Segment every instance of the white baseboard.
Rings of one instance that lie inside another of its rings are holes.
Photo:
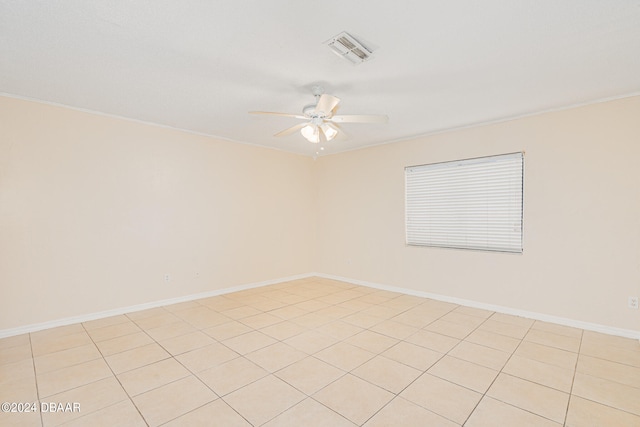
[[[640,331],[619,328],[561,317],[496,305],[405,288],[321,273],[308,273],[251,283],[200,293],[109,310],[13,328],[0,330],[0,338],[4,338],[31,332],[124,314],[184,302],[246,290],[309,277],[320,277],[368,287],[447,302],[531,319],[544,321],[561,325],[613,335],[622,337],[640,339]]]
[[[251,283],[210,291],[157,301],[119,308],[83,315],[76,316],[35,324],[28,325],[9,329],[0,330],[0,338],[4,338],[21,334],[35,332],[46,329],[94,320],[168,305],[221,295],[283,282],[311,277],[314,274],[308,273],[264,281]]]
[[[437,294],[370,282],[322,273],[312,273],[313,276],[336,280],[377,289],[395,292],[452,303],[460,305],[528,318],[596,332],[640,340],[640,331],[619,328],[561,317],[496,305]]]

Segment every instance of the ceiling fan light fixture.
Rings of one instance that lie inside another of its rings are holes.
[[[338,132],[334,127],[329,124],[325,123],[324,123],[320,126],[327,140],[327,141],[331,141],[337,134]]]
[[[353,64],[358,64],[369,60],[372,54],[372,51],[368,49],[352,36],[346,32],[341,32],[324,43],[335,53],[339,56],[348,60]]]
[[[319,130],[318,126],[310,123],[305,126],[301,129],[301,134],[310,142],[315,143],[319,143]]]

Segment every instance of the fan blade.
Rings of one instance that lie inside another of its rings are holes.
[[[300,115],[284,113],[274,112],[254,111],[250,111],[249,114],[264,115],[270,115],[295,118],[303,119],[307,119],[307,117]]]
[[[308,124],[306,121],[305,123],[301,123],[284,130],[274,135],[274,136],[279,137],[286,136],[291,134],[301,129]]]
[[[324,120],[326,120],[337,123],[388,123],[388,116],[384,115],[338,115]]]
[[[336,106],[340,103],[340,99],[331,95],[323,94],[320,98],[315,108],[315,112],[319,114],[321,112],[328,116]]]

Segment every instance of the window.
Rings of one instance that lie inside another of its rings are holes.
[[[406,240],[408,245],[429,246],[522,253],[523,184],[524,162],[523,152],[503,155],[409,167],[405,168],[406,190]]]

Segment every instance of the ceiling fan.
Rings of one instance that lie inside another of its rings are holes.
[[[342,131],[338,124],[341,123],[385,123],[389,121],[387,115],[335,115],[341,99],[325,93],[320,86],[314,86],[312,89],[316,102],[304,107],[301,114],[292,114],[275,112],[251,111],[250,114],[272,115],[306,120],[306,122],[298,124],[273,135],[279,137],[289,135],[299,130],[304,137],[310,142],[314,143],[318,143],[322,141],[329,141],[336,137]]]

